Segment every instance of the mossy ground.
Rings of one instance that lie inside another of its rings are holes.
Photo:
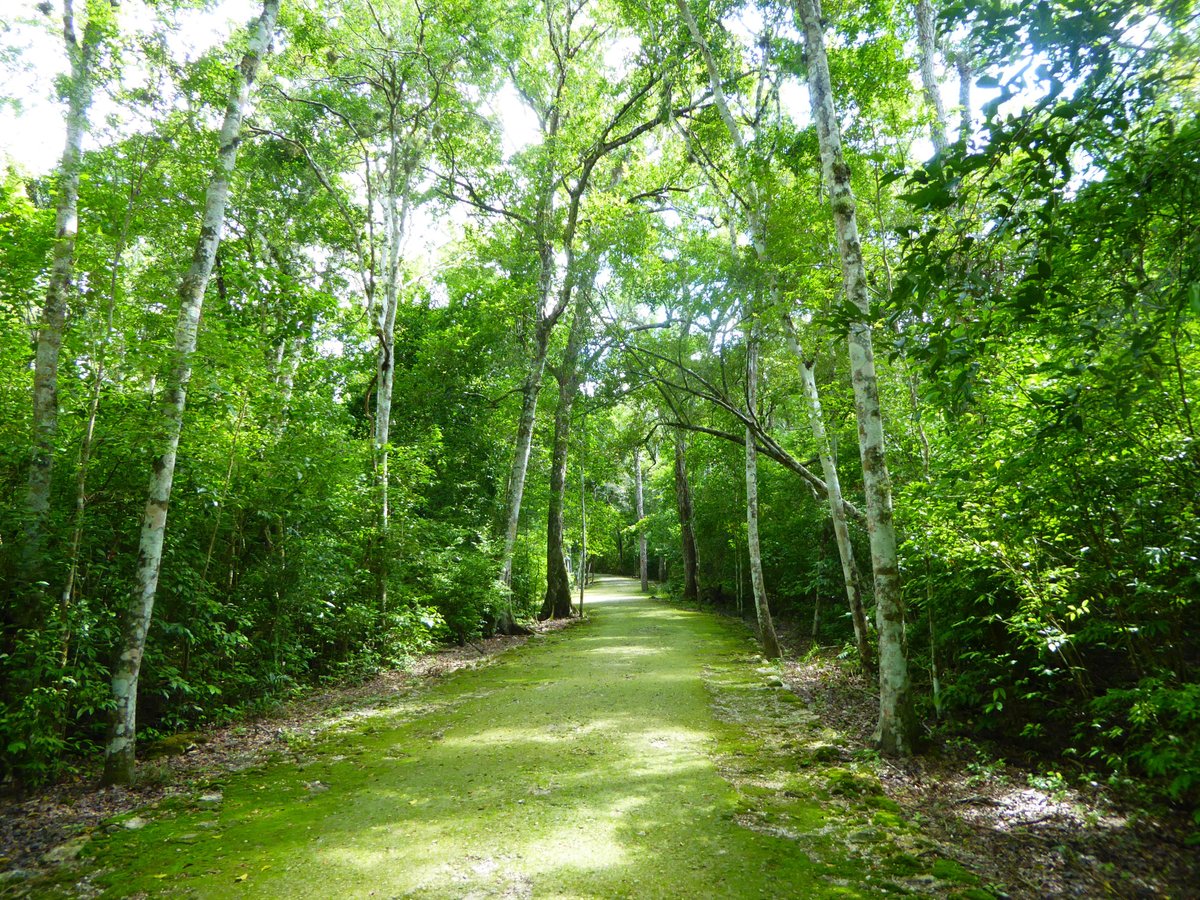
[[[101,896],[242,897],[870,897],[949,888],[930,874],[936,861],[867,775],[845,760],[801,703],[754,668],[752,645],[740,624],[637,596],[634,582],[606,578],[588,600],[589,623],[533,642],[487,668],[460,673],[390,708],[338,721],[292,747],[293,759],[259,771],[239,773],[188,802],[139,814],[148,822],[136,829],[118,827],[92,841],[78,870],[44,895],[70,895],[81,880]]]

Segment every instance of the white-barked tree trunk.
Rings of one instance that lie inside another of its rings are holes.
[[[71,73],[66,81],[66,139],[57,174],[56,225],[47,290],[37,336],[34,371],[32,451],[28,476],[27,508],[28,514],[24,560],[28,580],[40,581],[48,537],[53,469],[59,430],[58,372],[74,270],[78,225],[78,200],[84,136],[87,132],[94,90],[94,61],[107,24],[105,16],[116,16],[117,0],[90,3],[84,14],[88,17],[79,35],[73,0],[63,0],[62,35]]]
[[[832,208],[846,299],[858,310],[859,318],[849,326],[848,343],[864,483],[874,579],[879,652],[880,709],[876,740],[881,751],[892,756],[912,753],[915,731],[908,666],[903,601],[901,593],[890,481],[886,461],[883,423],[874,361],[869,298],[850,170],[842,154],[840,127],[835,110],[818,0],[797,0],[806,45],[809,94],[818,136],[824,180]]]
[[[176,328],[171,368],[161,407],[161,425],[140,536],[135,586],[125,618],[122,650],[113,672],[113,708],[105,758],[104,783],[129,784],[134,777],[138,680],[161,569],[164,537],[181,430],[204,296],[223,232],[230,182],[236,161],[244,114],[249,104],[251,90],[262,59],[268,51],[281,0],[264,0],[262,14],[250,28],[249,43],[238,70],[219,136],[217,162],[206,192],[202,222],[192,261],[179,286],[180,310]]]
[[[767,659],[780,659],[782,655],[769,607],[763,572],[759,536],[759,514],[757,484],[757,449],[753,431],[747,426],[745,434],[745,464],[747,535],[751,576],[757,621],[764,655]],[[758,349],[756,327],[752,318],[746,329],[747,339],[746,387],[748,411],[753,417],[757,403]]]

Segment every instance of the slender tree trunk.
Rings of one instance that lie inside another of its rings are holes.
[[[677,429],[674,435],[674,448],[676,500],[681,532],[681,552],[684,568],[684,585],[683,600],[698,601],[699,597],[697,552],[692,522],[693,515],[691,494],[686,465],[686,450],[682,435]]]
[[[224,510],[231,485],[237,458],[237,447],[248,406],[249,400],[248,396],[243,399],[239,412],[231,442],[227,462],[227,468],[220,494],[218,496],[218,503],[200,581],[205,583],[210,568],[220,530]]]
[[[384,203],[383,303],[377,306],[375,327],[379,346],[376,379],[376,404],[373,442],[378,509],[377,597],[381,621],[388,613],[388,587],[390,567],[390,422],[394,380],[395,324],[400,299],[400,258],[410,206],[411,184],[416,156],[411,146],[401,146],[394,107],[389,124],[389,144],[387,158],[387,194]]]
[[[744,618],[745,613],[744,606],[745,581],[743,565],[740,554],[740,542],[735,542],[733,547],[734,551],[735,575],[735,599],[736,607],[739,619]]]
[[[930,128],[930,136],[936,151],[940,154],[948,145],[946,126],[946,114],[935,69],[936,53],[936,24],[932,0],[918,0],[916,8],[916,16],[918,39],[919,65],[925,99],[934,115]]]
[[[644,514],[644,497],[643,474],[641,463],[640,448],[635,448],[634,457],[635,489],[635,512],[638,524],[639,572],[641,591],[646,594],[649,590],[647,538],[643,524]]]
[[[580,478],[580,506],[581,528],[581,542],[578,585],[579,591],[579,615],[583,617],[584,611],[585,590],[587,569],[587,521],[586,498],[586,453],[587,449],[586,408],[581,423]]]
[[[393,363],[395,339],[394,328],[398,302],[398,294],[392,281],[385,277],[384,301],[377,307],[376,330],[379,346],[375,391],[375,416],[373,438],[373,450],[377,499],[377,529],[376,590],[380,616],[386,615],[388,599],[387,595],[390,522],[389,461],[390,418],[394,377]]]
[[[54,458],[57,448],[59,407],[58,378],[61,350],[74,271],[78,223],[78,198],[84,136],[87,132],[94,89],[93,63],[103,31],[105,10],[95,3],[81,37],[77,36],[73,0],[63,0],[62,36],[71,68],[66,88],[66,140],[57,173],[56,226],[46,298],[38,331],[34,371],[32,451],[28,476],[27,505],[29,517],[24,551],[25,575],[30,582],[42,579],[50,525],[49,521]],[[115,15],[116,3],[111,2],[109,15]]]
[[[811,627],[811,638],[813,645],[817,644],[820,625],[821,597],[818,591],[814,598],[814,606],[813,617]]]
[[[136,583],[126,615],[122,650],[114,668],[113,683],[114,706],[106,749],[104,779],[105,784],[128,784],[134,779],[137,689],[139,673],[159,579],[165,530],[177,453],[204,295],[223,231],[230,180],[236,160],[242,121],[261,60],[268,50],[281,0],[265,0],[261,16],[251,28],[248,46],[242,60],[220,133],[217,163],[206,194],[202,226],[190,266],[179,287],[181,306],[176,330],[172,366],[163,402],[159,453],[154,463],[139,545]]]
[[[954,61],[958,82],[959,104],[959,134],[958,138],[964,145],[968,143],[972,132],[972,110],[970,93],[974,71],[971,55],[971,46],[969,38],[954,54]]]
[[[537,405],[546,363],[550,329],[539,322],[535,336],[535,348],[522,388],[522,410],[518,425],[512,466],[510,471],[504,545],[502,565],[502,581],[511,586],[513,556],[519,528],[521,507],[536,417]]]
[[[88,415],[81,444],[75,488],[75,500],[71,539],[68,551],[68,569],[59,603],[60,637],[60,664],[65,667],[69,657],[73,598],[79,566],[79,557],[84,530],[88,502],[87,485],[103,383],[104,369],[104,358],[101,354],[90,396]],[[108,326],[110,331],[112,323],[110,311]]]
[[[281,341],[280,348],[279,368],[276,379],[276,385],[279,389],[279,406],[271,424],[271,433],[277,439],[281,438],[287,428],[294,391],[296,377],[299,371],[305,338],[301,336],[296,336],[286,341]]]
[[[111,342],[119,285],[119,279],[130,228],[143,181],[157,161],[156,157],[138,166],[138,174],[131,180],[128,200],[124,217],[114,250],[110,276],[104,328],[96,353],[96,366],[90,396],[87,419],[82,440],[75,489],[75,505],[70,544],[67,556],[68,570],[60,600],[60,619],[62,626],[60,661],[66,667],[69,654],[71,631],[70,623],[88,502],[87,486],[99,409],[107,366],[108,351]]]
[[[841,492],[840,479],[827,435],[814,372],[814,361],[802,357],[800,367],[809,414],[810,428],[816,441],[827,489],[827,495],[835,537],[841,563],[844,585],[853,623],[857,650],[865,670],[873,670],[873,659],[861,593],[860,577],[850,538]],[[800,349],[797,343],[792,349],[799,354]],[[790,336],[791,342],[795,342],[794,336]]]
[[[893,756],[912,753],[915,733],[906,645],[903,600],[900,587],[890,481],[887,468],[882,417],[873,354],[869,301],[850,170],[842,155],[840,128],[834,107],[818,0],[797,0],[806,42],[810,101],[817,128],[825,185],[830,197],[847,299],[856,307],[862,317],[850,325],[848,342],[865,491],[875,590],[877,628],[879,635],[880,714],[876,739],[882,752]]]
[[[821,459],[826,468],[826,491],[829,496],[836,529],[840,519],[839,550],[842,554],[849,603],[854,619],[857,646],[865,667],[870,667],[870,646],[867,637],[856,564],[846,528],[846,514],[835,467],[827,451],[828,442],[818,438],[818,446],[826,448]],[[709,81],[719,113],[735,146],[740,150],[745,147],[745,140],[729,109],[714,59],[685,0],[676,0],[695,45],[700,49],[709,75]],[[778,286],[774,273],[770,271],[764,201],[751,200],[745,207],[752,242],[758,261],[768,272],[774,298],[778,304]],[[809,401],[810,422],[815,436],[824,433],[823,419],[814,381],[811,393],[805,391]],[[789,338],[797,355],[802,359],[794,333],[785,314]],[[755,122],[756,135],[760,119]],[[754,570],[752,550],[752,575]],[[830,471],[834,479],[830,483]]]
[[[522,389],[523,400],[521,416],[519,421],[512,466],[510,471],[501,579],[504,585],[508,587],[506,604],[500,612],[496,627],[500,633],[511,634],[529,633],[528,629],[517,622],[513,610],[511,589],[513,560],[519,530],[523,496],[536,418],[537,406],[545,369],[549,340],[553,323],[543,319],[538,322],[535,335],[535,349]]]
[[[934,69],[936,49],[934,35],[934,18],[931,0],[919,0],[917,10],[919,59],[924,91],[934,114],[930,127],[931,140],[939,153],[948,146],[946,115]],[[926,611],[930,645],[930,670],[932,694],[936,716],[941,717],[941,683],[937,650],[937,631],[932,609],[932,590],[928,557],[925,562],[927,593]],[[924,479],[927,483],[931,481],[931,447],[922,419],[916,379],[908,370],[907,361],[903,356],[905,380],[908,388],[914,427],[920,443]],[[969,66],[964,52],[958,56],[960,97],[963,113],[960,140],[966,141],[970,131]],[[962,77],[964,63],[968,68],[967,80]]]
[[[780,659],[782,654],[775,631],[766,593],[759,541],[757,475],[757,451],[753,431],[747,427],[745,459],[747,531],[751,576],[757,620],[764,655],[769,659]],[[752,322],[748,328],[747,357],[747,391],[748,409],[752,415],[756,408],[758,355],[756,327]]]

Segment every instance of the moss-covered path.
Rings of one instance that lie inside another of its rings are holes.
[[[769,791],[788,806],[769,811],[747,805],[755,744],[737,713],[737,695],[771,698],[775,692],[754,669],[753,648],[740,625],[637,596],[635,582],[604,578],[588,598],[589,623],[529,643],[487,667],[451,676],[396,707],[345,720],[272,768],[235,775],[190,802],[94,840],[96,883],[112,896],[299,897],[867,897],[887,892],[879,874],[848,850],[855,839],[844,820],[827,816],[824,803],[799,788]],[[722,777],[740,757],[742,781]]]

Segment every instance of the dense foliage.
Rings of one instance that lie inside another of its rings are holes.
[[[246,125],[194,360],[157,597],[139,684],[138,723],[151,736],[239,715],[314,682],[394,666],[443,642],[465,642],[537,613],[559,557],[547,551],[547,517],[563,511],[562,557],[577,579],[584,549],[593,569],[636,575],[644,536],[650,576],[684,590],[679,471],[686,470],[701,599],[748,615],[754,608],[747,540],[745,433],[757,441],[761,563],[771,605],[858,666],[844,580],[801,373],[811,363],[845,499],[862,506],[859,430],[841,341],[861,313],[845,300],[814,124],[799,91],[811,55],[784,4],[692,3],[690,32],[676,2],[391,3],[285,4]],[[921,716],[940,733],[982,734],[1075,760],[1080,771],[1147,777],[1180,803],[1200,798],[1200,646],[1190,625],[1200,599],[1200,455],[1193,398],[1200,392],[1200,137],[1196,11],[1190,3],[947,4],[938,20],[937,71],[964,78],[967,107],[940,121],[918,88],[919,45],[913,11],[903,3],[827,4],[830,66],[863,241],[900,553],[908,654]],[[177,38],[206,11],[184,4],[85,2],[74,15],[96,23],[91,77],[98,86],[78,171],[78,218],[57,388],[48,517],[26,501],[38,433],[31,371],[56,251],[55,213],[70,166],[34,174],[9,161],[0,182],[0,569],[3,586],[0,731],[4,778],[45,781],[101,746],[134,566],[182,275],[196,245],[220,112],[245,38],[236,27],[193,54]],[[20,50],[21,34],[62,30],[61,11],[30,8],[9,33],[8,66],[52,64]],[[515,545],[504,546],[518,433],[536,409]],[[854,518],[850,549],[869,573],[867,532]],[[946,148],[921,162],[929,128],[950,130]],[[566,446],[565,487],[555,487],[556,445]]]

